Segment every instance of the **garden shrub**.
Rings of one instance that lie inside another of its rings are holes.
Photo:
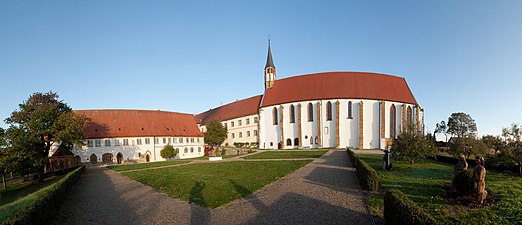
[[[354,152],[349,148],[347,148],[347,152],[351,161],[356,169],[361,186],[365,189],[371,191],[375,191],[378,189],[379,183],[379,176],[377,172],[370,166],[365,162],[356,157]]]
[[[356,158],[354,152],[349,148],[347,148],[347,152],[351,162],[352,162],[354,168],[355,166],[356,168]]]
[[[399,190],[395,189],[391,189],[385,193],[384,200],[384,218],[387,225],[426,225],[437,224],[433,217],[426,213],[423,209],[418,206],[410,199],[403,193]]]
[[[455,186],[457,190],[458,194],[463,196],[465,195],[469,195],[471,192],[471,183],[472,171],[470,170],[464,170],[456,175],[455,178]]]
[[[361,185],[364,189],[371,191],[375,191],[378,189],[379,183],[379,176],[377,172],[364,161],[357,158],[356,159],[356,168]]]
[[[80,178],[86,166],[82,166],[68,174],[59,181],[52,185],[32,194],[37,195],[36,200],[31,204],[17,213],[13,216],[2,223],[8,225],[21,224],[50,224],[53,220],[67,194]]]

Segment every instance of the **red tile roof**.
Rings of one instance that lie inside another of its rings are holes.
[[[236,101],[222,106],[196,115],[196,119],[197,123],[205,125],[214,120],[219,121],[223,121],[231,119],[250,115],[257,114],[262,95],[259,95]]]
[[[143,110],[74,110],[75,113],[83,114],[92,120],[85,123],[84,134],[84,138],[99,138],[122,137],[164,136],[191,137],[203,137],[195,122],[194,115],[181,113],[161,111]]]
[[[383,100],[417,104],[417,102],[409,88],[404,78],[400,77],[382,74],[363,72],[327,72],[307,75],[303,75],[277,80],[272,88],[267,89],[261,106],[263,107],[285,103],[309,100],[346,98],[355,99],[368,99]]]

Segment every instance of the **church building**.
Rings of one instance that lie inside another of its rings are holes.
[[[85,145],[73,149],[76,160],[85,163],[101,164],[160,161],[167,160],[161,157],[161,149],[167,145],[172,145],[177,153],[177,159],[200,157],[204,155],[204,133],[208,122],[218,121],[228,128],[228,135],[223,145],[230,146],[269,149],[349,148],[360,149],[383,149],[390,145],[395,137],[403,132],[424,132],[424,111],[417,102],[404,78],[390,75],[365,72],[329,72],[301,75],[280,79],[276,79],[276,70],[269,43],[267,60],[264,71],[264,93],[221,106],[196,115],[182,113],[148,110],[76,110],[75,112],[91,119],[85,123],[84,131]]]
[[[424,111],[417,102],[404,78],[392,75],[364,72],[328,72],[302,75],[276,80],[276,71],[269,43],[267,60],[264,72],[264,82],[265,90],[263,94],[234,102],[196,115],[196,119],[199,127],[204,133],[206,124],[213,120],[219,121],[228,128],[228,137],[224,145],[233,145],[237,143],[253,145],[263,149],[349,148],[359,149],[383,149],[390,145],[393,139],[402,132],[409,132],[413,130],[420,132],[424,132]]]

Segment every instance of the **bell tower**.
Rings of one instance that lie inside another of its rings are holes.
[[[271,88],[274,84],[276,79],[276,69],[273,62],[270,46],[270,39],[269,37],[268,44],[268,53],[267,60],[264,73],[265,77],[265,89]]]

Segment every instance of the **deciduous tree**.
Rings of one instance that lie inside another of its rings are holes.
[[[177,153],[172,145],[168,144],[167,145],[163,147],[163,148],[160,152],[161,157],[165,158],[166,159],[170,159],[176,157]]]
[[[30,165],[35,169],[38,174],[38,181],[43,181],[43,174],[50,148],[55,142],[61,142],[70,145],[76,144],[81,145],[83,141],[83,126],[87,118],[82,115],[74,114],[69,106],[59,99],[59,95],[53,91],[46,93],[35,93],[30,96],[28,100],[19,105],[19,109],[14,111],[5,121],[10,126],[7,133],[13,152],[17,152],[17,157],[21,159],[30,161],[25,163]],[[19,165],[14,167],[21,167]]]
[[[441,121],[441,122],[436,124],[436,128],[435,129],[434,134],[444,134],[446,139],[445,140],[446,143],[448,140],[448,131],[447,133],[448,128],[445,121]]]
[[[504,164],[518,166],[519,174],[522,175],[522,143],[521,138],[522,134],[522,130],[519,124],[513,123],[510,128],[503,129],[503,135],[505,138],[505,147],[500,151],[499,155]]]
[[[462,112],[458,112],[456,113],[452,113],[450,117],[448,118],[447,127],[447,133],[460,138],[472,138],[476,137],[477,127],[475,122],[473,118],[468,114]]]
[[[221,122],[217,121],[211,121],[206,127],[206,132],[203,134],[205,135],[204,139],[206,144],[217,145],[221,145],[227,137],[227,128],[222,125]]]
[[[412,132],[404,132],[397,137],[394,141],[392,145],[391,150],[394,156],[398,159],[406,160],[411,163],[413,163],[418,160],[426,158],[434,153],[435,145],[433,137],[429,134],[426,136],[418,132]]]
[[[466,138],[457,138],[456,137],[455,142],[450,145],[450,153],[455,156],[458,156],[459,154],[463,154],[469,158],[473,155],[486,155],[487,153],[487,148],[485,144],[480,140],[477,140],[473,138],[469,137],[464,137]]]

